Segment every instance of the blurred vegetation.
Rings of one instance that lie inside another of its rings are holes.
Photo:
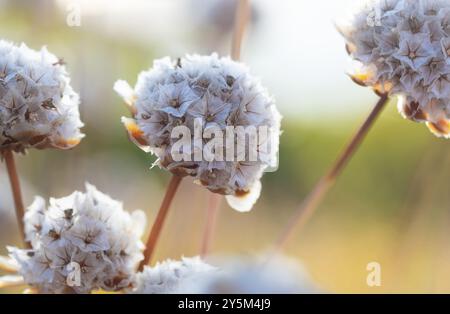
[[[400,118],[393,101],[376,124],[359,151],[309,224],[295,235],[285,253],[300,258],[313,277],[325,290],[335,292],[450,292],[449,207],[448,179],[450,175],[450,144],[446,140],[436,138],[422,125],[412,123]],[[46,44],[50,51],[64,58],[73,78],[73,85],[82,97],[81,110],[87,136],[76,149],[69,151],[30,151],[28,155],[19,157],[19,167],[25,186],[26,203],[31,203],[34,192],[45,197],[60,197],[82,188],[86,180],[114,198],[123,200],[127,209],[141,208],[147,211],[151,223],[161,200],[169,175],[158,169],[149,170],[153,158],[140,151],[128,140],[119,119],[128,112],[111,88],[115,80],[121,78],[134,83],[138,72],[150,66],[154,58],[164,55],[164,49],[150,38],[146,45],[102,33],[87,20],[82,28],[70,28],[65,25],[63,13],[49,0],[47,9],[36,11],[35,1],[10,1],[0,11],[0,38],[25,43],[34,49]],[[286,113],[283,123],[279,171],[264,175],[262,196],[253,212],[246,214],[235,213],[223,203],[213,251],[223,253],[255,253],[267,249],[300,202],[331,163],[365,116],[351,113],[337,119],[330,115],[313,121],[306,121]],[[175,201],[157,253],[158,259],[198,254],[204,222],[208,193],[185,179]],[[0,206],[0,253],[6,254],[5,245],[20,244],[14,228],[13,208],[5,203]],[[381,263],[383,285],[379,289],[366,286],[366,265],[373,261]],[[7,181],[3,180],[2,195],[8,194]],[[360,103],[369,112],[372,103]]]

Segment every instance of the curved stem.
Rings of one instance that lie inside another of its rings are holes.
[[[250,0],[238,0],[235,16],[233,36],[232,40],[231,57],[234,60],[240,60],[242,40],[250,17]]]
[[[288,241],[290,237],[296,228],[300,228],[306,224],[306,223],[313,214],[322,200],[333,185],[363,141],[365,137],[388,101],[388,95],[381,95],[379,100],[367,118],[341,154],[326,175],[321,178],[311,192],[301,204],[295,212],[288,225],[283,231],[276,242],[275,247],[275,251],[280,251]]]
[[[5,161],[10,181],[11,188],[15,207],[17,221],[19,228],[21,236],[27,248],[31,245],[25,241],[25,234],[23,218],[25,213],[22,195],[20,183],[13,153],[11,150],[6,150],[3,154]]]
[[[217,220],[221,203],[223,196],[219,194],[211,193],[209,196],[207,214],[207,219],[203,236],[203,240],[201,250],[201,258],[205,257],[209,252],[217,224]]]
[[[138,269],[140,271],[142,271],[145,265],[149,264],[152,257],[162,229],[171,205],[182,178],[178,176],[173,175],[167,187],[165,195],[159,210],[155,221],[153,225],[146,243],[146,247],[144,253],[144,258],[141,262]]]

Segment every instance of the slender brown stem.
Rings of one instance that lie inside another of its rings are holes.
[[[210,193],[208,203],[207,215],[207,219],[203,236],[203,240],[201,250],[201,257],[205,257],[209,253],[211,246],[216,227],[217,220],[221,203],[223,196],[219,194],[214,193]]]
[[[144,258],[140,264],[138,270],[142,271],[145,265],[149,264],[153,255],[154,251],[160,235],[171,204],[182,179],[180,176],[173,175],[167,187],[165,195],[159,210],[155,221],[153,225],[146,243],[146,247],[144,253]]]
[[[247,26],[249,21],[251,12],[250,11],[250,0],[238,0],[238,3],[235,16],[234,28],[232,41],[231,56],[233,60],[240,60],[242,40]]]
[[[288,241],[294,230],[305,225],[329,190],[333,185],[338,176],[339,176],[358,148],[388,101],[388,95],[381,95],[379,100],[365,121],[328,172],[325,176],[321,178],[312,191],[301,204],[295,212],[289,223],[279,237],[275,245],[275,251],[280,251]]]
[[[23,240],[28,249],[31,245],[25,241],[25,234],[23,218],[25,213],[22,195],[19,178],[13,153],[11,150],[5,150],[3,154],[5,161],[10,181],[15,208],[17,221],[19,228],[20,233]]]

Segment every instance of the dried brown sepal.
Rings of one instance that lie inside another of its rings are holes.
[[[144,136],[144,132],[140,129],[135,120],[131,118],[127,118],[123,117],[122,121],[128,133],[129,139],[136,145],[140,148],[145,151],[148,151],[148,147],[149,145],[147,141]]]
[[[428,121],[428,115],[420,108],[420,104],[417,102],[411,102],[408,104],[404,105],[402,110],[405,117],[410,120],[417,122],[424,122]]]
[[[444,119],[442,119],[437,122],[427,122],[426,124],[430,131],[438,136],[445,137],[449,138],[450,134],[450,120]]]

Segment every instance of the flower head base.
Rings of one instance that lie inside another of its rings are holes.
[[[180,261],[167,260],[152,267],[146,266],[143,271],[137,274],[135,279],[136,287],[129,292],[139,294],[161,294],[180,293],[180,287],[184,285],[188,282],[195,282],[204,276],[215,272],[217,270],[214,267],[207,264],[200,259],[200,257],[186,258],[183,257]]]
[[[67,149],[76,146],[84,136],[79,132],[83,124],[80,120],[78,107],[79,103],[79,98],[70,85],[70,80],[64,66],[60,60],[43,48],[39,52],[30,49],[24,44],[17,46],[5,41],[0,41],[0,150],[9,149],[23,153],[28,148],[36,148],[40,149],[49,148]]]
[[[114,89],[122,96],[134,115],[133,119],[122,118],[132,140],[144,150],[156,154],[159,166],[179,176],[193,176],[195,181],[215,193],[226,195],[235,209],[248,212],[259,196],[260,180],[265,170],[277,164],[278,142],[280,134],[280,123],[281,117],[272,99],[257,79],[252,76],[243,64],[214,55],[208,56],[189,55],[174,62],[167,58],[155,61],[153,68],[140,74],[134,91],[125,81],[118,81]],[[183,148],[182,159],[177,158],[180,139],[180,134],[189,141]],[[257,131],[259,136],[253,137],[247,133],[240,133],[244,140],[239,142],[239,130],[246,132],[251,128]],[[251,158],[252,143],[256,143],[257,158]],[[208,139],[214,139],[214,147],[209,154],[205,148],[210,148]],[[261,135],[263,129],[268,131],[265,137]],[[231,132],[236,132],[230,137]]]
[[[303,266],[291,259],[281,256],[276,256],[267,261],[267,256],[259,258],[241,257],[228,259],[220,263],[219,270],[206,276],[199,278],[194,281],[187,281],[181,286],[179,292],[184,293],[213,294],[249,294],[312,293],[318,293],[319,290],[309,277]]]
[[[450,137],[450,0],[373,0],[356,14],[350,26],[339,28],[347,42],[347,49],[350,55],[356,60],[358,69],[352,77],[357,84],[373,87],[376,92],[400,97],[399,110],[404,117],[414,121],[427,123],[431,131],[438,136]]]
[[[93,186],[86,184],[86,193],[75,192],[69,196],[58,199],[51,199],[48,207],[43,198],[37,197],[32,205],[28,209],[24,220],[27,240],[31,242],[32,248],[28,250],[9,248],[11,257],[19,264],[19,272],[23,277],[26,283],[44,293],[65,293],[69,292],[86,293],[99,289],[110,291],[116,291],[130,286],[135,267],[142,258],[143,244],[140,239],[144,229],[145,219],[143,212],[137,210],[131,215],[124,211],[121,203],[100,192]]]

